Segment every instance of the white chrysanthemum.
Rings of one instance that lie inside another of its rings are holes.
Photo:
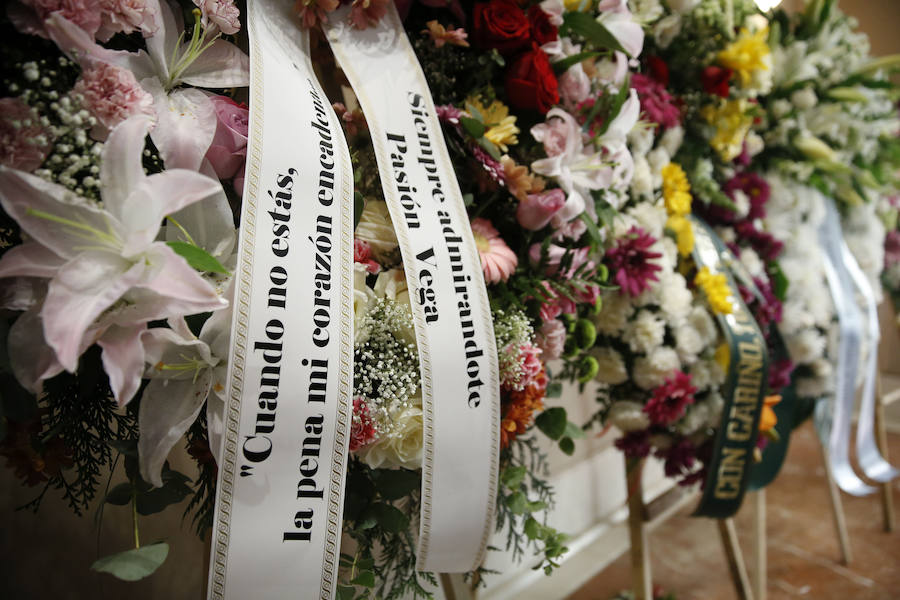
[[[647,154],[647,158],[653,180],[654,189],[661,189],[662,185],[662,169],[671,162],[671,157],[664,147],[657,147]]]
[[[645,429],[650,425],[649,417],[643,411],[643,406],[641,403],[632,401],[617,401],[610,408],[607,418],[608,423],[627,433],[627,432]]]
[[[609,292],[602,295],[602,303],[600,312],[593,317],[593,321],[598,331],[606,335],[618,335],[624,328],[635,309],[631,302],[624,294],[613,292]]]
[[[693,296],[687,286],[686,279],[678,272],[664,272],[660,279],[660,308],[670,323],[678,323],[688,316],[692,308]]]
[[[709,312],[703,306],[698,305],[691,307],[690,312],[687,318],[687,322],[696,330],[701,337],[703,345],[706,346],[713,344],[718,338],[718,331],[715,323]]]
[[[633,380],[641,389],[650,390],[659,386],[676,370],[680,368],[680,364],[677,353],[674,349],[667,347],[658,347],[646,356],[636,358],[633,370]]]
[[[641,154],[634,156],[634,167],[631,185],[631,192],[634,197],[639,198],[650,198],[653,194],[653,183],[649,165],[646,159]]]
[[[399,246],[386,203],[378,200],[370,200],[366,204],[355,231],[355,237],[368,242],[376,260],[383,264],[391,261],[391,256]]]
[[[623,383],[628,380],[628,374],[627,369],[621,354],[612,348],[604,347],[596,347],[591,352],[592,356],[597,360],[599,367],[598,372],[595,378],[598,382],[611,385],[615,385]]]
[[[823,356],[825,348],[826,342],[825,338],[816,329],[805,329],[794,335],[788,336],[785,340],[786,345],[792,360],[798,363],[809,363]]]
[[[714,427],[718,427],[720,424],[725,402],[723,397],[717,392],[713,392],[709,394],[704,402],[708,409],[708,417],[707,426]]]
[[[676,422],[674,426],[676,431],[680,434],[686,436],[695,433],[700,429],[706,427],[709,420],[710,406],[705,402],[699,402],[688,407],[683,418]]]
[[[766,274],[764,262],[760,258],[758,254],[751,248],[745,248],[741,250],[740,257],[740,261],[752,277],[757,278],[763,278]]]
[[[683,142],[685,132],[683,127],[680,124],[673,127],[669,127],[661,137],[658,143],[660,147],[664,148],[670,156],[675,156],[675,155]]]
[[[654,142],[654,129],[651,127],[639,126],[631,129],[627,136],[627,143],[634,159],[643,158],[653,148]]]
[[[675,328],[674,336],[679,357],[683,364],[689,365],[695,362],[700,352],[704,349],[705,345],[702,337],[698,331],[688,322],[684,322]]]
[[[663,237],[664,229],[667,218],[665,209],[661,201],[654,202],[640,202],[627,211],[630,216],[634,218],[637,224],[653,237],[659,239]]]
[[[700,391],[720,386],[725,381],[725,372],[715,360],[709,359],[702,359],[694,363],[689,370],[692,380],[692,384]]]
[[[662,344],[665,334],[665,321],[650,310],[643,309],[639,311],[636,317],[626,325],[623,338],[633,352],[648,353]]]

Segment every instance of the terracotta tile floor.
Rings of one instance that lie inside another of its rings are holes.
[[[812,426],[808,423],[795,432],[780,478],[767,488],[768,600],[807,598],[819,600],[879,600],[900,599],[900,531],[884,533],[880,495],[857,498],[842,493],[852,551],[852,563],[846,567],[839,564],[839,549],[831,515],[823,464]],[[678,600],[714,600],[736,598],[727,570],[717,529],[712,521],[689,518],[689,507],[655,530],[650,537],[653,577],[654,583],[675,594]],[[630,587],[629,559],[627,555],[620,558],[571,596],[568,600],[605,600]],[[738,516],[737,525],[747,563],[752,576],[752,512],[748,501]],[[900,435],[891,435],[889,443],[895,465],[900,463]],[[894,481],[893,489],[894,506],[900,511],[900,482]]]

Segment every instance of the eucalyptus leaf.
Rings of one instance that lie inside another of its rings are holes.
[[[460,118],[460,123],[463,127],[473,138],[478,139],[485,135],[486,127],[482,121],[470,117],[462,116]]]
[[[91,567],[95,571],[108,573],[124,581],[137,581],[146,577],[156,571],[166,559],[170,548],[167,543],[161,542],[156,544],[147,545],[101,558],[94,562]]]

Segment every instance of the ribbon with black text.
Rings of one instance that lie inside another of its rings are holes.
[[[400,244],[413,312],[422,381],[424,432],[421,521],[417,552],[418,570],[449,573],[471,571],[480,565],[493,526],[498,474],[499,436],[499,379],[492,318],[478,254],[464,204],[426,80],[392,2],[387,3],[387,13],[376,26],[361,31],[350,26],[347,5],[330,15],[324,27],[333,51],[356,94],[367,121],[374,146],[383,190]]]
[[[229,358],[228,394],[212,536],[209,599],[268,600],[303,597],[330,600],[335,596],[352,400],[353,318],[352,289],[353,234],[352,167],[341,127],[314,74],[308,51],[308,33],[297,28],[292,0],[254,0],[247,3],[251,68],[249,145],[242,210],[234,312]]]

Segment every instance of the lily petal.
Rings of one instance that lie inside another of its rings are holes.
[[[111,389],[120,407],[126,405],[133,397],[140,386],[144,360],[144,350],[141,340],[141,335],[146,329],[146,325],[142,324],[138,326],[126,327],[113,326],[107,329],[97,341],[102,349],[102,362],[109,377]]]
[[[0,278],[13,277],[27,277],[50,278],[54,277],[61,266],[67,261],[39,243],[27,241],[22,244],[11,248],[0,259]]]
[[[190,85],[206,88],[219,88],[244,87],[249,85],[249,57],[235,45],[220,38],[201,54],[184,72],[180,77],[181,81]]]
[[[215,194],[181,209],[172,215],[177,222],[188,232],[195,244],[203,249],[224,264],[233,251],[237,237],[231,209],[224,191],[220,186],[219,191]],[[186,241],[185,237],[179,228],[172,226],[166,226],[166,240],[171,241]]]
[[[181,168],[197,171],[215,135],[217,120],[214,106],[207,95],[196,89],[177,89],[167,95],[159,84],[151,81],[146,83],[154,97],[154,107],[158,117],[157,125],[151,133],[151,138],[159,150],[167,169]]]
[[[125,257],[144,252],[157,236],[163,218],[180,211],[185,207],[222,193],[222,187],[218,181],[195,172],[183,169],[171,169],[147,177],[129,196],[127,209],[123,215],[123,224],[125,241],[122,253]]]
[[[168,61],[171,59],[178,44],[180,33],[184,31],[183,25],[176,16],[175,12],[167,0],[158,1],[159,12],[156,16],[156,23],[157,27],[155,33],[145,39],[149,56],[155,68],[152,74],[157,76],[162,81],[168,81],[169,77]]]
[[[146,136],[152,122],[146,117],[141,115],[128,118],[113,129],[104,145],[100,170],[100,177],[104,208],[121,221],[125,220],[133,207],[125,205],[130,192],[146,178],[143,168],[142,159]]]
[[[56,352],[60,362],[70,373],[75,371],[86,333],[97,317],[113,304],[143,277],[146,266],[141,262],[134,264],[116,255],[105,252],[86,252],[65,264],[50,283],[41,314],[44,322],[44,335],[47,342]]]
[[[89,205],[65,188],[30,174],[0,166],[0,205],[33,238],[64,259],[72,259],[86,247],[100,247],[118,250],[121,224],[107,212]]]
[[[90,35],[78,26],[62,16],[59,12],[54,12],[46,19],[44,24],[50,37],[65,54],[83,67],[89,65],[91,61],[98,61],[122,67],[131,70],[138,81],[156,74],[149,55],[142,50],[135,53],[124,51],[109,50],[97,44]]]
[[[36,306],[20,315],[10,328],[8,339],[8,351],[11,369],[18,382],[25,388],[34,393],[39,393],[41,388],[41,381],[56,375],[64,370],[53,349],[44,341],[43,324],[40,315],[40,307]]]
[[[145,389],[141,401],[138,418],[140,435],[138,446],[140,471],[142,478],[158,487],[162,487],[161,470],[170,451],[190,427],[197,417],[209,392],[211,375],[210,370],[206,369],[200,373],[196,380],[154,379]]]

